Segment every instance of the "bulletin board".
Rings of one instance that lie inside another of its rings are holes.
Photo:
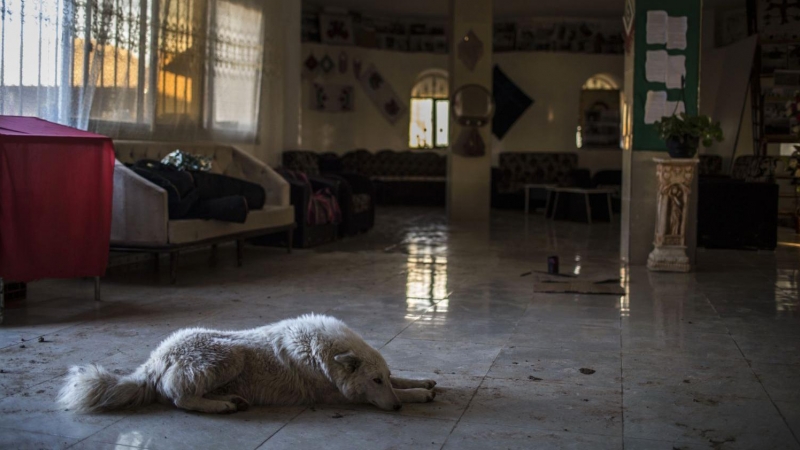
[[[666,144],[659,136],[654,125],[645,123],[645,107],[649,91],[667,91],[667,102],[684,101],[687,115],[698,115],[700,56],[700,37],[702,1],[696,0],[636,0],[635,5],[634,58],[634,73],[633,150],[666,151]],[[665,11],[671,17],[687,17],[686,49],[668,49],[666,44],[647,44],[647,25],[648,11]],[[647,81],[646,72],[647,51],[665,50],[669,56],[684,55],[686,72],[685,79],[685,91],[682,96],[680,88],[668,89],[666,83]]]

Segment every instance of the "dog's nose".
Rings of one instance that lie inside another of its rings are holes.
[[[402,408],[402,404],[398,403],[393,406],[394,411],[398,411]]]

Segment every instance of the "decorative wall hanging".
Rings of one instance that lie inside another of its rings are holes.
[[[318,13],[313,12],[303,12],[301,26],[301,36],[302,42],[320,42],[321,38],[320,33]]]
[[[395,93],[393,89],[372,64],[358,77],[361,84],[367,95],[390,123],[394,124],[406,111],[406,106]]]
[[[625,52],[627,55],[630,51],[634,30],[634,25],[635,7],[632,0],[626,0],[624,13],[623,17],[624,35],[624,40]]]
[[[486,146],[479,132],[479,128],[485,126],[491,118],[494,110],[494,105],[491,93],[483,86],[476,84],[469,84],[460,87],[453,94],[451,98],[451,109],[454,118],[463,128],[453,146],[453,153],[464,157],[480,157],[484,155]]]
[[[348,56],[346,52],[342,51],[341,53],[340,51],[338,65],[339,72],[343,74],[347,72],[348,66]]]
[[[522,21],[518,23],[518,31],[516,45],[516,50],[525,51],[548,51],[603,54],[623,54],[624,40],[624,25],[617,19],[615,20],[599,20],[587,21],[575,20],[569,21],[535,20]]]
[[[312,83],[311,90],[311,109],[319,111],[332,112],[352,112],[354,109],[354,87],[349,85],[324,84]]]
[[[474,32],[470,29],[458,44],[458,57],[470,71],[473,71],[478,61],[482,58],[484,50],[483,47],[483,43]]]
[[[321,41],[326,44],[339,45],[350,45],[354,44],[353,24],[351,16],[344,14],[320,14]]]
[[[498,139],[502,139],[512,126],[534,102],[531,98],[527,95],[495,65],[493,71],[493,94],[496,111],[492,120],[492,132]]]
[[[330,56],[326,54],[320,61],[320,66],[322,70],[325,74],[329,73],[335,66],[335,64],[333,60]]]
[[[446,25],[444,20],[432,18],[420,20],[389,19],[353,11],[347,15],[308,12],[303,14],[301,32],[302,42],[319,42],[337,44],[350,44],[366,48],[377,48],[396,51],[427,52],[446,54],[449,50],[449,43],[445,31]],[[511,20],[499,20],[494,23],[492,41],[494,51],[549,51],[612,54],[623,54],[625,36],[624,23],[618,19],[592,19],[588,20],[572,19],[560,20],[524,18],[518,18]],[[779,24],[785,19],[790,22],[798,20],[800,7],[789,0],[758,0],[759,5],[773,5],[769,11],[769,18],[765,18],[761,23]],[[747,32],[746,17],[744,22],[737,23],[737,32]],[[721,15],[726,27],[728,11],[723,11]],[[331,16],[338,22],[335,26],[330,25]],[[626,33],[633,34],[633,26]],[[330,36],[326,36],[326,30],[330,31]],[[323,22],[322,16],[329,18]],[[349,36],[346,40],[343,35]]]
[[[360,58],[353,58],[353,72],[356,78],[360,78],[362,69],[362,62]]]
[[[493,31],[493,51],[498,52],[513,51],[515,47],[517,30],[516,29],[516,23],[512,22],[498,22],[494,24]]]
[[[311,53],[306,59],[303,64],[304,66],[304,72],[309,75],[315,74],[319,69],[319,60]]]

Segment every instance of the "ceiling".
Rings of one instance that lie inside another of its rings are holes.
[[[624,0],[494,0],[494,14],[496,18],[531,17],[578,17],[582,18],[599,17],[621,17],[623,12]],[[303,5],[316,8],[327,7],[342,8],[356,12],[377,14],[393,17],[446,17],[448,12],[448,0],[303,0]],[[705,8],[714,7],[745,7],[745,0],[704,0]]]

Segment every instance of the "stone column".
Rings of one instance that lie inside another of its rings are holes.
[[[491,0],[449,0],[450,39],[449,68],[450,92],[454,92],[460,87],[467,84],[479,84],[492,91],[492,33],[493,17]],[[486,146],[486,153],[481,157],[467,157],[455,155],[450,150],[448,158],[447,189],[447,207],[449,219],[453,221],[466,221],[482,223],[488,223],[490,214],[491,176],[491,126],[487,125],[478,130]],[[470,31],[475,35],[469,46],[481,44],[480,56],[471,68],[464,62],[463,53],[459,51],[459,44],[464,43]],[[451,117],[449,142],[453,145],[463,129]]]
[[[652,246],[656,216],[655,202],[658,190],[658,181],[654,175],[656,171],[654,158],[666,158],[666,145],[642,141],[643,134],[636,135],[635,130],[643,131],[641,125],[644,121],[647,91],[668,91],[671,102],[681,97],[677,89],[667,89],[666,84],[648,81],[646,74],[647,50],[666,50],[672,55],[685,55],[688,61],[700,57],[700,23],[702,0],[631,0],[633,15],[633,31],[626,45],[623,119],[622,188],[620,254],[623,262],[632,266],[644,266],[647,262]],[[670,17],[688,17],[687,46],[685,50],[667,48],[666,44],[646,44],[647,11],[666,11]],[[685,228],[685,252],[692,265],[696,258],[697,226],[697,195],[689,197],[688,216]],[[699,79],[699,64],[687,63],[687,78]],[[697,113],[697,105],[689,101],[687,111],[691,114]],[[683,98],[695,97],[688,88]],[[695,176],[692,191],[697,191],[697,180]]]
[[[650,270],[660,271],[687,272],[691,270],[690,260],[686,252],[687,246],[687,226],[693,181],[698,159],[683,159],[653,158],[656,163],[656,177],[658,181],[657,201],[654,249],[648,257],[647,266]]]

